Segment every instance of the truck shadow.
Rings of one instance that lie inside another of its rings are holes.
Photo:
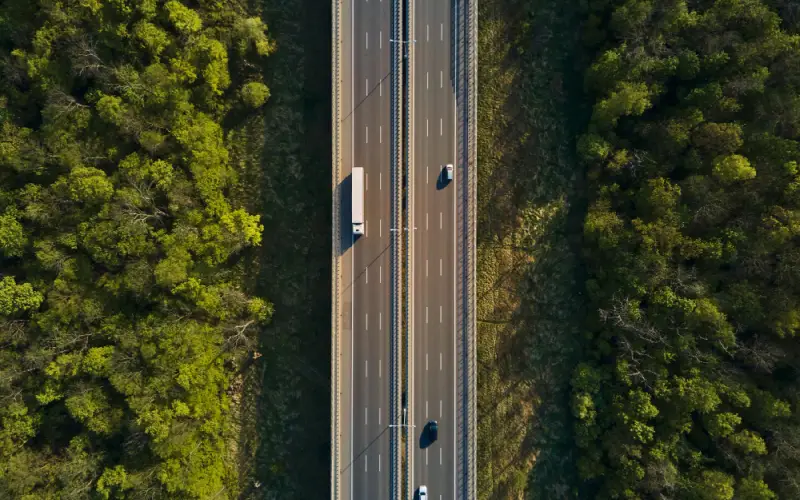
[[[352,173],[344,178],[336,189],[334,195],[340,200],[339,223],[340,245],[340,256],[345,254],[352,246],[355,242],[356,238],[353,234],[352,229],[352,199],[351,195],[352,189]]]

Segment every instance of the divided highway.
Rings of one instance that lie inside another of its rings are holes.
[[[420,485],[426,485],[430,500],[465,500],[475,498],[474,467],[474,320],[474,184],[475,0],[332,0],[333,14],[333,236],[331,499],[370,500],[415,498]],[[355,166],[364,169],[364,203],[365,235],[352,238],[350,173]],[[429,441],[426,425],[434,419],[438,425],[438,439]],[[455,167],[449,180],[444,169],[449,163]],[[401,419],[400,390],[407,414]],[[407,438],[401,455],[401,434]]]

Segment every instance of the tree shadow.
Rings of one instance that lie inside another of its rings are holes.
[[[569,404],[571,373],[579,357],[584,313],[583,284],[580,250],[585,201],[582,170],[574,156],[574,136],[584,127],[589,114],[582,104],[580,47],[576,28],[580,25],[577,8],[550,0],[511,1],[488,0],[480,3],[479,91],[478,266],[477,306],[478,310],[478,490],[480,499],[533,498],[571,498],[579,494]]]
[[[272,92],[264,110],[265,119],[260,187],[263,194],[260,211],[265,230],[260,254],[250,272],[257,276],[256,291],[274,303],[275,312],[271,322],[261,332],[258,349],[261,355],[246,375],[242,413],[243,423],[238,452],[243,467],[240,499],[270,498],[293,499],[324,498],[329,496],[330,404],[330,250],[331,246],[330,59],[330,4],[314,0],[252,0],[262,15],[277,45],[277,51],[265,60],[264,79]]]

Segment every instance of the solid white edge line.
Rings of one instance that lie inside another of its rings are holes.
[[[457,330],[456,313],[457,309],[456,305],[457,293],[456,266],[457,241],[456,237],[457,219],[457,190],[453,197],[453,385],[453,418],[452,422],[453,436],[453,444],[452,448],[453,458],[453,491],[456,492],[457,488],[456,472],[457,468],[457,451],[455,433],[457,422],[456,416],[457,412],[456,399],[457,388],[456,367],[456,358],[457,354],[456,345]],[[458,165],[457,136],[457,103],[459,74],[458,71],[458,57],[455,57],[455,92],[453,96],[453,156],[455,165]],[[455,36],[455,46],[457,51],[459,45],[458,36],[458,2],[461,0],[456,0],[454,4],[456,25]],[[456,180],[458,168],[454,168],[454,180]]]
[[[351,287],[351,385],[351,414],[350,419],[351,423],[350,464],[354,463],[354,404],[355,398],[353,397],[354,381],[354,361],[355,327],[354,322],[355,298],[354,287]],[[350,39],[351,51],[351,58],[350,62],[351,68],[351,107],[355,101],[354,96],[355,91],[354,64],[355,59],[354,55],[355,35],[354,36],[355,27],[354,16],[355,8],[351,8],[351,35]],[[355,121],[355,108],[353,107],[351,119],[351,164],[355,157],[354,153]],[[355,268],[355,249],[354,245],[355,241],[355,237],[351,231],[351,247],[353,250],[351,253],[351,273]],[[353,500],[354,488],[353,489],[354,473],[354,466],[350,470],[350,500]]]

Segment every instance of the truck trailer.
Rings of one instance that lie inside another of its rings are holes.
[[[352,192],[352,219],[353,235],[363,235],[365,226],[364,219],[364,172],[362,167],[353,167],[351,176]]]

